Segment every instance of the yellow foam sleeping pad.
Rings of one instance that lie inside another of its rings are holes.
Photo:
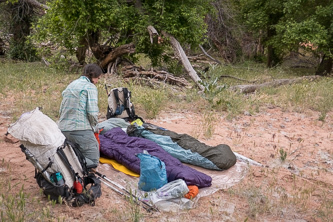
[[[112,165],[115,169],[124,173],[131,176],[137,177],[141,176],[140,175],[130,170],[116,161],[111,159],[103,158],[105,157],[100,157],[99,162],[102,163],[106,163]]]

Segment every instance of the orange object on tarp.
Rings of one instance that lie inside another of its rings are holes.
[[[106,163],[112,165],[115,169],[124,173],[131,176],[138,177],[141,175],[139,174],[138,174],[130,170],[116,161],[112,159],[108,159],[103,157],[100,157],[99,162],[102,163]]]
[[[187,194],[186,193],[184,197],[189,199],[193,199],[194,198],[198,195],[199,191],[199,188],[195,185],[188,185],[189,192]]]
[[[100,141],[99,136],[100,132],[104,129],[100,129],[102,130],[99,130],[99,132],[94,132],[95,137],[98,143],[99,149],[100,152]]]

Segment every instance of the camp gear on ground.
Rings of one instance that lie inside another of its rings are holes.
[[[141,199],[131,192],[129,191],[119,184],[111,180],[104,175],[96,171],[94,172],[102,179],[107,180],[105,181],[101,180],[103,183],[113,190],[122,195],[128,198],[129,198],[133,199],[135,203],[140,205],[149,212],[152,211],[159,211],[159,210],[149,203],[148,203]]]
[[[190,185],[188,186],[189,192],[183,196],[186,198],[191,199],[195,198],[198,194],[199,192],[199,188],[197,186],[193,185]]]
[[[87,166],[89,168],[95,168],[98,166],[99,160],[99,146],[98,141],[97,141],[93,131],[91,130],[82,130],[78,131],[70,131],[62,132],[66,137],[68,140],[79,145],[78,147],[80,151],[84,156],[86,160]]]
[[[164,201],[168,200],[182,197],[189,192],[188,186],[186,185],[185,181],[181,179],[177,179],[177,180],[170,182],[166,184],[162,187],[158,189],[155,191],[149,192],[148,196],[154,205],[155,204],[160,201]]]
[[[55,184],[59,186],[64,185],[64,180],[62,175],[61,172],[56,172],[58,173],[54,173],[50,175],[50,181]]]
[[[166,151],[174,157],[180,160],[181,162],[186,163],[193,165],[202,167],[207,169],[218,170],[223,170],[219,168],[213,163],[213,162],[199,154],[199,153],[192,152],[191,150],[187,150],[181,147],[176,143],[172,141],[172,139],[168,136],[166,136],[155,134],[147,130],[142,127],[137,127],[133,125],[131,125],[127,127],[127,134],[131,136],[142,137],[151,140],[155,142],[159,145]]]
[[[100,133],[101,136],[109,130],[116,127],[125,128],[126,128],[131,124],[123,119],[119,118],[111,118],[97,124],[97,128],[100,130],[102,130]]]
[[[161,209],[166,212],[176,212],[180,210],[190,209],[194,206],[194,201],[191,200],[183,197],[189,191],[187,186],[183,179],[179,179],[174,181],[170,182],[159,189],[155,192],[148,192],[148,196],[149,198],[155,206],[159,209]]]
[[[131,137],[126,134],[121,128],[117,127],[108,131],[102,135],[100,135],[101,149],[101,155],[114,160],[123,165],[134,172],[140,173],[140,160],[134,155],[143,152],[143,150],[147,150],[149,154],[155,156],[165,163],[166,167],[168,182],[173,181],[177,179],[182,179],[189,185],[197,185],[199,188],[211,186],[212,178],[209,176],[181,163],[179,160],[173,157],[159,146],[158,144],[150,140],[143,138],[135,137]]]
[[[143,153],[141,153],[137,154],[137,155],[140,160],[140,176],[138,184],[139,189],[145,191],[149,191],[156,190],[168,183],[167,178],[167,176],[165,167],[165,163],[158,158],[149,154],[149,153],[144,150]]]
[[[119,88],[110,89],[112,90],[108,93],[108,102],[107,115],[107,119],[112,118],[125,118],[129,120],[127,121],[131,121],[136,119],[135,110],[133,105],[131,102],[131,93],[127,88],[123,87],[119,87]]]
[[[124,165],[120,164],[116,161],[112,159],[109,159],[104,157],[100,157],[100,163],[104,163],[112,165],[113,168],[119,171],[124,173],[125,174],[135,177],[139,177],[141,175],[139,174],[134,172],[125,167]]]
[[[71,206],[80,206],[86,203],[93,205],[95,204],[95,199],[101,196],[101,189],[100,182],[94,174],[88,173],[86,165],[85,159],[78,149],[76,144],[67,141],[55,122],[41,112],[36,108],[35,110],[25,113],[13,124],[8,128],[8,133],[20,140],[21,144],[20,147],[22,151],[26,156],[27,160],[35,166],[35,177],[38,184],[43,190],[43,193],[51,199],[60,202],[60,198]],[[81,192],[73,187],[75,182],[79,182],[83,190]]]
[[[199,154],[213,162],[218,168],[223,169],[228,169],[233,166],[236,162],[236,157],[235,155],[229,146],[225,144],[221,144],[213,147],[205,144],[190,136],[186,134],[179,134],[175,132],[168,130],[162,128],[151,124],[144,123],[143,126],[148,130],[154,133],[159,135],[170,136],[173,142],[177,143],[180,146],[185,149],[188,149]]]
[[[236,156],[236,158],[244,162],[246,162],[251,165],[260,166],[262,167],[263,166],[262,164],[255,161],[242,155],[237,153],[238,152],[234,152],[234,153]]]
[[[44,170],[44,167],[38,162],[33,154],[21,144],[20,146],[21,150],[25,155],[27,160],[32,163],[35,168],[36,169],[40,172],[42,173],[46,180],[47,180],[51,183],[53,182],[49,179],[50,177],[50,173],[49,175],[48,171]]]
[[[142,126],[143,124],[142,120],[141,119],[137,119],[133,121],[132,120],[131,125],[139,126]]]

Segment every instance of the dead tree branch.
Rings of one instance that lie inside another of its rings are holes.
[[[159,35],[157,31],[154,27],[150,25],[150,26],[147,27],[150,37],[151,44],[155,43],[154,42],[154,37]]]
[[[132,53],[136,52],[135,51],[135,47],[133,43],[131,43],[129,44],[123,45],[118,47],[113,50],[101,61],[100,66],[104,69],[106,69],[109,63],[113,62],[119,57],[125,54]]]
[[[293,84],[303,82],[304,80],[313,81],[318,79],[322,77],[319,76],[306,76],[302,77],[293,79],[280,79],[269,82],[264,83],[255,85],[240,85],[234,86],[229,89],[233,90],[238,91],[245,94],[250,93],[252,93],[261,89],[265,87],[277,87],[283,85]]]
[[[143,69],[145,68],[129,65],[131,66],[125,66],[122,68],[123,78],[144,79],[149,79],[149,80],[153,79],[156,81],[167,83],[172,85],[176,85],[182,87],[190,87],[189,83],[186,79],[173,76],[172,74],[162,70],[160,71],[152,70],[154,69],[148,70]]]
[[[219,76],[220,80],[222,78],[229,78],[236,79],[237,80],[246,82],[250,83],[254,83],[257,81],[251,81],[244,79],[238,78],[233,76],[227,75],[223,75]]]
[[[198,76],[196,72],[193,68],[186,55],[183,49],[180,44],[173,36],[169,34],[164,31],[162,31],[163,36],[164,36],[170,39],[170,42],[174,50],[174,52],[176,56],[182,63],[185,69],[189,75],[197,85],[202,91],[204,90],[204,86],[200,84],[201,80],[199,76]]]
[[[200,48],[205,55],[213,61],[219,63],[217,64],[221,64],[221,62],[214,58],[209,55],[200,44],[199,46]]]
[[[35,0],[25,0],[26,2],[33,6],[35,6],[42,9],[48,10],[50,8],[48,6],[39,2]]]

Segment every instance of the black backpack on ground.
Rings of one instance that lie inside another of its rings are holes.
[[[25,155],[27,160],[32,163],[35,168],[35,176],[38,186],[43,189],[43,193],[51,200],[58,202],[65,202],[70,206],[81,206],[85,204],[95,205],[95,199],[101,196],[101,186],[100,181],[93,172],[87,169],[85,159],[79,149],[79,145],[69,142],[60,130],[58,126],[53,120],[36,108],[29,112],[23,113],[15,123],[11,124],[7,132],[19,140],[21,144],[20,146],[21,150]]]
[[[65,202],[70,206],[76,207],[84,204],[88,204],[94,207],[96,198],[101,197],[101,186],[100,181],[93,172],[89,172],[86,166],[85,159],[78,148],[78,144],[74,144],[69,141],[65,140],[64,145],[58,148],[56,155],[63,165],[59,171],[60,172],[48,173],[48,168],[53,166],[51,160],[47,167],[42,170],[35,167],[35,178],[40,188],[42,188],[44,195],[50,199],[58,203]],[[21,143],[20,148],[30,162],[32,157],[27,148],[26,148]],[[73,181],[74,184],[66,182],[66,177],[68,181]],[[79,162],[80,166],[73,166]]]

